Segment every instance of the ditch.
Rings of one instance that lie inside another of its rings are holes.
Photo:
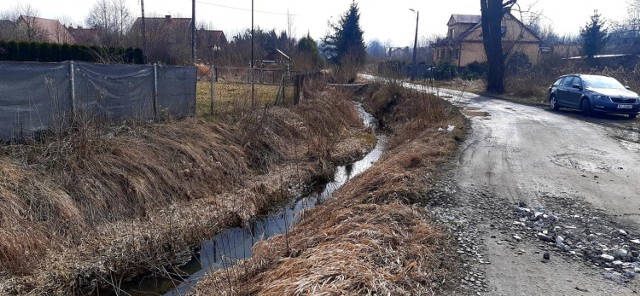
[[[230,268],[242,261],[252,257],[252,247],[258,242],[277,235],[287,234],[288,230],[304,219],[305,211],[318,205],[330,198],[335,191],[345,185],[349,180],[370,168],[382,156],[387,138],[383,135],[376,135],[376,147],[361,159],[352,163],[337,167],[332,180],[308,194],[295,200],[270,214],[254,221],[247,227],[237,227],[224,230],[211,239],[202,242],[198,249],[198,254],[194,254],[190,261],[181,267],[163,271],[128,283],[123,284],[120,289],[111,291],[111,295],[145,295],[162,294],[170,296],[182,295],[197,283],[205,274]],[[377,120],[360,105],[356,103],[356,109],[366,127],[377,128]]]

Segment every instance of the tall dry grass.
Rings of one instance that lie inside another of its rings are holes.
[[[431,187],[429,175],[435,175],[441,166],[455,154],[458,142],[464,135],[465,118],[450,105],[433,96],[404,89],[394,84],[371,87],[371,94],[364,99],[370,110],[376,114],[390,136],[389,148],[377,164],[339,189],[329,201],[313,209],[304,212],[302,221],[287,233],[259,243],[253,249],[254,256],[236,267],[210,274],[191,291],[190,295],[307,295],[430,295],[444,292],[458,281],[455,242],[447,232],[436,224],[422,205],[429,202],[426,194]],[[460,127],[451,133],[438,131],[438,127],[453,125]]]
[[[154,125],[125,125],[105,130],[94,126],[84,126],[62,138],[41,143],[1,147],[0,171],[0,293],[17,294],[29,293],[66,294],[73,292],[83,294],[111,283],[114,277],[122,279],[172,263],[189,256],[189,247],[224,227],[246,223],[290,192],[281,190],[299,181],[307,182],[330,173],[329,151],[333,140],[347,129],[362,126],[353,105],[340,95],[318,94],[317,98],[303,101],[300,105],[287,108],[258,109],[246,113],[237,120],[212,122],[197,118]],[[281,171],[282,165],[297,161],[296,170]]]

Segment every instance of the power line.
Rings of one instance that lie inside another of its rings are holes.
[[[214,3],[202,1],[196,1],[196,2],[201,4],[213,6],[230,9],[235,10],[246,11],[250,12],[252,10],[249,8],[243,8],[230,6]],[[254,10],[254,12],[259,13],[269,14],[278,15],[282,15],[284,16],[289,15],[294,16],[298,16],[298,14],[293,14],[289,13],[289,14],[285,13],[275,12],[268,11]]]

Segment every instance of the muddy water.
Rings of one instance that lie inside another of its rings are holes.
[[[173,279],[163,278],[150,278],[143,280],[132,286],[125,288],[127,294],[134,295],[181,295],[196,283],[205,274],[233,266],[240,260],[252,257],[252,247],[259,241],[284,233],[293,226],[300,222],[306,209],[312,208],[330,198],[334,192],[345,184],[352,178],[368,169],[379,159],[382,154],[386,138],[378,134],[376,147],[362,159],[351,164],[337,167],[333,180],[318,190],[282,208],[281,210],[255,221],[248,228],[231,228],[220,233],[210,240],[205,241],[201,244],[199,255],[194,257],[190,262],[180,268],[180,272],[183,276],[177,276]],[[366,127],[377,128],[377,123],[374,117],[363,109],[361,105],[356,105],[357,110]]]

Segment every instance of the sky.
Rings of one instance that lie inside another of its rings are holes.
[[[360,23],[364,33],[365,42],[376,39],[393,46],[411,46],[414,41],[416,14],[409,9],[419,11],[419,21],[418,34],[420,39],[446,35],[446,24],[451,14],[480,14],[480,0],[395,0],[391,1],[371,0],[358,0],[361,16]],[[351,0],[323,0],[319,1],[297,0],[254,0],[255,26],[267,29],[286,30],[288,21],[287,11],[293,21],[293,30],[297,38],[309,33],[316,41],[327,34],[329,20],[337,21],[342,13],[348,10]],[[596,9],[608,21],[618,21],[624,19],[627,13],[627,0],[519,0],[520,7],[524,10],[529,10],[542,13],[542,24],[551,26],[558,35],[578,35],[580,27],[584,26]],[[251,0],[196,0],[196,22],[207,24],[208,27],[224,31],[228,38],[245,29],[251,27]],[[18,3],[30,5],[36,9],[40,17],[56,19],[70,19],[74,25],[84,25],[84,21],[95,1],[89,0],[1,0],[0,11],[15,10]],[[163,16],[169,14],[174,16],[191,17],[192,0],[145,0],[144,4],[145,8],[145,16]],[[140,0],[125,0],[135,17],[141,16]]]

